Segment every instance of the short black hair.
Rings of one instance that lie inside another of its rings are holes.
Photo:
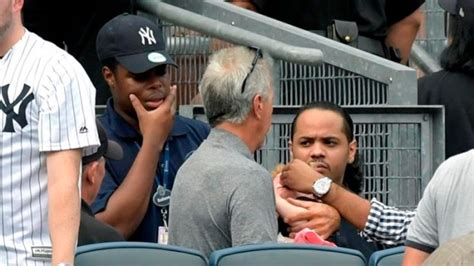
[[[119,63],[114,57],[110,57],[110,58],[103,59],[101,62],[102,66],[108,67],[113,73],[115,73],[118,65],[119,65]]]
[[[301,114],[308,110],[317,109],[324,110],[328,110],[338,114],[343,118],[343,131],[349,143],[355,139],[354,132],[354,128],[353,121],[351,117],[343,108],[336,104],[331,102],[321,101],[315,101],[307,104],[301,107],[296,114],[294,119],[293,119],[290,131],[291,140],[293,140],[296,131],[296,127],[297,121]],[[362,190],[363,181],[362,162],[357,149],[354,160],[354,161],[346,166],[343,180],[343,184],[353,192],[359,194]]]

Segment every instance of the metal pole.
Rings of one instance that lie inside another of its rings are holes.
[[[269,53],[272,57],[301,64],[312,65],[318,65],[322,63],[323,54],[321,50],[317,49],[294,46],[248,31],[205,17],[196,14],[186,10],[157,0],[153,1],[149,0],[140,0],[136,2],[140,8],[162,19],[175,24],[213,36],[217,36],[226,41],[243,45],[251,46],[257,46]]]
[[[436,60],[435,60],[429,55],[425,49],[415,42],[412,47],[411,54],[411,58],[416,65],[426,74],[430,74],[434,72],[440,71],[442,69]]]

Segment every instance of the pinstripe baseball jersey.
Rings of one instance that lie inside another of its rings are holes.
[[[1,145],[0,154],[0,265],[45,265],[50,264],[51,245],[48,231],[47,208],[48,204],[46,158],[47,152],[95,146],[99,144],[95,122],[95,89],[81,65],[71,56],[64,51],[33,33],[26,31],[23,37],[0,60],[0,141]]]

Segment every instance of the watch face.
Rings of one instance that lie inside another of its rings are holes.
[[[330,189],[330,185],[331,187],[332,180],[327,177],[324,177],[324,178],[317,180],[314,185],[314,191],[316,195],[316,196],[321,197],[325,195]]]
[[[317,187],[318,192],[323,193],[327,192],[327,191],[329,188],[329,183],[327,182],[318,182]]]

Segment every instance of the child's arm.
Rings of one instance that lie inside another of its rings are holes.
[[[284,219],[301,213],[307,210],[304,208],[295,206],[289,203],[285,198],[291,197],[295,197],[296,193],[284,187],[279,183],[279,179],[280,175],[278,174],[273,180],[274,192],[275,194],[276,206],[278,214]]]

